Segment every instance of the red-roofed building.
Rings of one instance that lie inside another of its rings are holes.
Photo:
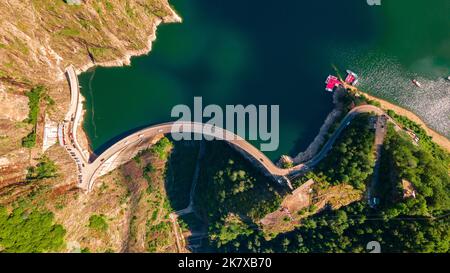
[[[356,85],[358,82],[358,75],[355,73],[349,70],[345,71],[347,72],[347,76],[345,80],[346,83],[352,85]]]
[[[335,76],[329,75],[326,80],[326,86],[325,90],[329,92],[333,92],[333,91],[335,87],[340,85],[341,83],[339,79]]]

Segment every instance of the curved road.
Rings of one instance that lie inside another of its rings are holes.
[[[202,134],[205,136],[210,136],[217,140],[224,140],[241,149],[244,151],[256,160],[270,173],[275,176],[284,176],[289,174],[289,170],[279,168],[263,153],[258,149],[244,139],[228,131],[218,127],[214,127],[214,131],[211,125],[206,125],[201,123],[189,122],[170,122],[149,127],[139,131],[117,142],[105,151],[84,169],[83,178],[85,184],[79,186],[91,190],[96,177],[101,170],[102,165],[113,157],[125,150],[129,145],[136,145],[145,140],[150,139],[158,135],[164,134],[165,135],[174,132],[178,132]],[[180,128],[176,128],[178,124]]]
[[[362,113],[373,113],[377,115],[386,115],[384,111],[377,107],[370,105],[365,105],[356,107],[349,112],[341,122],[339,126],[317,155],[307,162],[300,164],[288,169],[284,169],[277,166],[262,152],[244,139],[227,130],[221,128],[206,124],[191,122],[170,122],[148,127],[130,135],[120,140],[106,150],[92,162],[88,161],[76,139],[76,130],[79,122],[82,106],[77,76],[73,67],[69,65],[67,72],[72,95],[71,104],[67,117],[70,117],[70,121],[65,121],[64,128],[69,127],[69,137],[65,133],[63,138],[68,140],[64,146],[72,156],[77,163],[79,174],[79,182],[78,186],[89,191],[93,188],[96,178],[114,169],[117,162],[123,162],[131,159],[121,157],[122,152],[127,157],[130,155],[124,152],[129,148],[151,140],[154,136],[175,132],[194,133],[212,137],[217,140],[224,140],[245,152],[255,163],[260,165],[271,175],[279,181],[278,178],[288,176],[294,176],[312,168],[326,156],[341,133],[354,117]]]
[[[346,127],[358,114],[371,112],[378,115],[382,115],[385,113],[380,109],[371,105],[363,105],[353,109],[345,116],[340,125],[323,147],[320,152],[309,161],[295,166],[289,169],[284,169],[277,166],[262,152],[244,139],[224,129],[215,126],[213,131],[212,126],[200,123],[190,122],[171,122],[148,127],[120,140],[104,152],[94,161],[87,166],[83,174],[85,184],[79,186],[83,188],[90,190],[92,189],[95,181],[101,171],[102,165],[114,156],[120,156],[121,152],[131,145],[135,145],[144,140],[149,139],[162,134],[166,135],[175,132],[197,133],[214,137],[217,140],[224,140],[242,150],[256,161],[263,166],[266,171],[275,177],[294,175],[301,172],[306,171],[313,167],[325,157],[341,133]],[[181,127],[180,131],[178,127]]]

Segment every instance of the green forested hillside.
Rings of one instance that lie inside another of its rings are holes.
[[[271,240],[267,239],[257,226],[245,226],[240,222],[227,223],[230,227],[224,230],[225,220],[217,223],[217,227],[211,230],[216,237],[227,239],[211,245],[215,251],[235,252],[367,252],[367,242],[376,241],[380,243],[382,252],[448,252],[450,245],[450,221],[448,216],[450,185],[447,160],[441,156],[434,156],[427,145],[414,145],[411,137],[402,132],[397,132],[389,125],[381,160],[380,179],[375,190],[382,203],[375,208],[369,208],[366,197],[360,201],[336,210],[325,210],[302,221],[301,226],[291,232],[280,234]],[[343,133],[326,159],[309,176],[331,185],[347,183],[363,190],[371,177],[374,161],[372,153],[373,131],[367,126],[368,116],[360,116]],[[415,197],[403,197],[402,180],[410,180],[416,191]],[[299,184],[306,179],[300,179]],[[227,200],[232,203],[237,200]]]

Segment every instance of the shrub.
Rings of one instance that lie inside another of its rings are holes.
[[[39,105],[42,97],[45,92],[45,87],[40,85],[34,88],[28,92],[26,94],[29,100],[28,104],[29,108],[29,112],[28,117],[25,121],[26,122],[33,125],[33,129],[32,132],[22,139],[22,146],[28,148],[33,148],[36,144],[36,129],[37,121],[39,113]]]
[[[101,232],[105,232],[108,228],[108,225],[104,215],[97,215],[93,214],[89,219],[89,228],[93,229],[93,230]]]
[[[34,128],[27,136],[22,139],[22,147],[29,148],[33,148],[36,144],[36,133]]]
[[[162,160],[166,160],[168,156],[171,149],[172,149],[173,145],[168,138],[164,137],[157,143],[151,147],[151,152],[157,155]]]
[[[4,207],[0,207],[0,249],[4,252],[19,252],[24,253],[58,251],[64,246],[64,241],[65,229],[60,225],[54,223],[54,218],[52,213],[47,211],[27,210],[21,207],[16,208],[9,215]]]
[[[27,180],[40,180],[48,178],[56,177],[57,175],[57,171],[58,169],[56,165],[52,160],[45,156],[44,156],[39,159],[39,163],[34,167],[30,167],[28,170],[27,176]]]

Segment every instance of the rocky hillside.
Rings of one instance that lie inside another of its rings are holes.
[[[80,5],[68,5],[62,0],[41,1],[33,0],[7,0],[0,3],[0,20],[1,24],[0,33],[0,77],[4,88],[20,89],[29,88],[38,83],[52,85],[63,78],[64,68],[69,64],[74,64],[78,67],[88,67],[94,63],[115,62],[138,52],[147,52],[149,40],[154,34],[154,26],[163,21],[175,21],[180,20],[170,8],[166,0],[88,0]]]
[[[44,151],[43,146],[44,125],[56,124],[63,119],[70,101],[70,91],[64,72],[67,65],[74,65],[80,73],[96,65],[111,66],[130,64],[130,57],[148,53],[155,38],[156,27],[161,23],[180,22],[181,18],[173,11],[167,0],[82,0],[78,1],[56,0],[2,0],[0,4],[0,221],[7,226],[9,220],[22,210],[42,218],[48,217],[47,212],[51,214],[55,223],[63,225],[57,229],[49,228],[48,238],[52,238],[53,242],[38,251],[70,251],[78,247],[70,245],[75,241],[84,248],[96,251],[132,251],[139,247],[128,242],[131,212],[124,212],[135,195],[126,183],[117,182],[124,177],[120,169],[106,178],[116,181],[109,186],[114,189],[102,197],[103,186],[87,196],[74,186],[76,182],[76,167],[73,161],[62,147],[55,145]],[[88,236],[90,230],[102,229],[103,221],[107,221],[111,231],[107,237],[101,231],[99,236]],[[28,251],[9,245],[0,235],[0,251]],[[111,201],[131,194],[130,198],[123,198],[112,206]],[[59,243],[62,235],[68,243],[63,245]],[[89,242],[79,236],[95,238]],[[140,242],[139,248],[144,248],[145,243]],[[10,212],[10,218],[4,218]],[[26,222],[28,218],[19,218]]]
[[[64,71],[69,64],[73,64],[79,71],[83,71],[95,65],[117,65],[128,64],[130,56],[143,54],[148,52],[154,39],[157,25],[162,22],[177,22],[181,20],[171,8],[166,0],[98,0],[68,1],[81,3],[77,5],[71,5],[64,0],[5,0],[0,2],[0,194],[7,192],[22,192],[21,188],[26,181],[27,169],[37,164],[37,158],[41,158],[44,124],[50,120],[56,122],[62,120],[70,101],[70,94]],[[61,170],[70,169],[71,161],[64,155],[64,151],[53,152],[51,148],[47,153]],[[69,184],[73,182],[74,174],[62,172],[58,180],[58,184]],[[37,101],[28,92],[37,86],[44,86],[44,91]],[[35,141],[23,141],[31,132],[35,134]]]

